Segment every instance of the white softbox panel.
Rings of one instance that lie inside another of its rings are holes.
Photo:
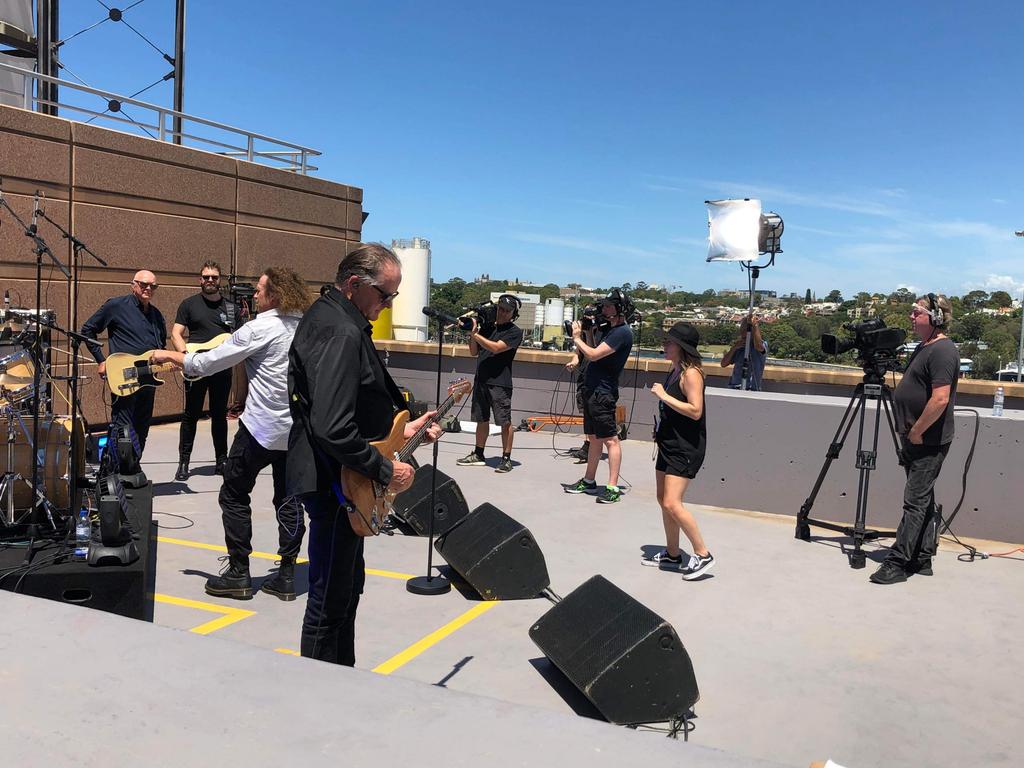
[[[752,261],[757,259],[759,252],[759,237],[761,213],[761,201],[756,199],[731,199],[729,200],[706,201],[709,228],[707,261]]]

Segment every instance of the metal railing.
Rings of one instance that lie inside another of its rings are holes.
[[[87,122],[102,120],[142,129],[149,137],[171,143],[177,138],[195,148],[206,149],[228,157],[234,157],[305,175],[319,168],[310,163],[310,159],[321,155],[320,151],[157,105],[35,72],[0,62],[0,70],[25,77],[22,108],[33,110],[41,104],[91,117]],[[34,85],[43,82],[55,84],[60,89],[68,89],[107,100],[108,109],[102,112],[64,101],[54,102],[37,97]],[[214,129],[228,135],[219,139],[185,131],[186,122],[202,128]],[[151,115],[148,122],[125,116],[121,108],[126,105],[139,108]],[[180,118],[182,128],[179,132],[173,129],[174,118]],[[243,144],[235,144],[236,136]]]

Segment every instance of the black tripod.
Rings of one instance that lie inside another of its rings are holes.
[[[873,540],[882,535],[891,536],[866,528],[867,507],[870,473],[876,466],[881,415],[883,411],[901,465],[902,459],[893,418],[894,406],[892,392],[884,380],[886,369],[884,362],[868,361],[864,366],[865,375],[863,381],[857,385],[826,454],[826,458],[810,494],[801,507],[797,517],[795,537],[806,541],[810,539],[810,525],[843,533],[853,538],[854,548],[848,555],[851,567],[857,569],[865,567],[865,555],[861,547],[865,540]],[[856,465],[859,472],[855,521],[852,527],[809,518],[811,509],[833,460],[838,458],[855,419],[859,420]],[[875,410],[871,450],[863,450],[867,400],[879,400]]]

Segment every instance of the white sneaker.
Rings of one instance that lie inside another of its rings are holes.
[[[694,580],[714,566],[715,561],[710,552],[705,556],[691,555],[686,566],[681,568],[683,580]]]

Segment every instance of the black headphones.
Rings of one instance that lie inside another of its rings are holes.
[[[938,304],[936,295],[928,292],[927,297],[929,301],[929,321],[931,326],[936,327],[941,327],[945,325],[945,316],[943,311]]]
[[[513,313],[512,318],[513,321],[519,317],[522,301],[517,297],[511,294],[502,294],[498,299],[498,305],[505,304],[507,308],[511,308]],[[514,307],[508,307],[512,302],[516,303]]]

